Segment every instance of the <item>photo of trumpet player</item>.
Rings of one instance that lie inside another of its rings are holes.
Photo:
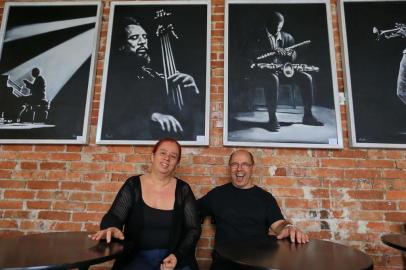
[[[406,148],[406,45],[406,18],[403,13],[406,8],[406,1],[372,1],[354,2],[346,1],[341,4],[341,20],[344,31],[343,39],[345,52],[346,88],[350,99],[349,110],[351,129],[352,146],[359,147]],[[362,19],[358,14],[363,14]]]
[[[113,3],[111,10],[109,38],[107,51],[108,57],[105,63],[105,77],[102,93],[103,100],[101,106],[97,136],[98,143],[105,144],[152,144],[158,139],[169,136],[187,144],[204,144],[208,142],[208,129],[206,121],[208,115],[207,80],[207,43],[207,4],[185,5],[152,4],[148,5],[139,2],[130,4],[124,3]]]
[[[335,83],[335,61],[331,54],[331,41],[329,37],[328,15],[325,2],[308,4],[260,3],[255,4],[233,1],[228,6],[228,52],[227,96],[228,114],[226,119],[227,133],[225,137],[228,144],[249,145],[253,144],[295,147],[339,148],[341,143],[341,131],[337,124],[339,119],[336,96],[337,90]]]

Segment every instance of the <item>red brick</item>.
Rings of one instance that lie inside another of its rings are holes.
[[[77,181],[81,179],[82,178],[82,174],[78,172],[74,172],[58,171],[49,171],[48,173],[47,171],[48,179],[48,180],[67,181]]]
[[[22,151],[32,151],[33,147],[33,145],[3,145],[2,147],[3,151],[13,151],[17,152]]]
[[[111,192],[111,191],[116,192],[121,188],[122,184],[121,182],[112,182],[108,183],[98,183],[94,185],[94,190],[98,192],[100,191]]]
[[[78,153],[51,153],[50,156],[50,160],[57,161],[55,160],[64,161],[77,161],[81,160],[81,155]]]
[[[134,172],[135,170],[135,165],[130,163],[110,163],[106,165],[106,171],[111,172]]]
[[[17,164],[17,162],[9,161],[0,161],[0,169],[15,169],[15,168]]]
[[[370,200],[383,199],[383,197],[384,193],[382,191],[370,190],[350,190],[347,192],[350,197],[354,199],[365,199]]]
[[[43,170],[64,170],[66,168],[66,164],[65,163],[51,162],[41,162],[40,165],[40,169]]]
[[[89,181],[104,181],[108,180],[110,175],[106,173],[85,173],[84,176],[84,180]]]
[[[90,202],[95,201],[101,201],[102,197],[100,193],[88,192],[74,192],[70,195],[69,199],[72,201],[86,201]]]
[[[64,221],[70,220],[71,215],[69,212],[55,211],[41,211],[38,213],[38,217],[39,219],[54,220],[61,220],[59,221],[66,220]]]
[[[104,170],[104,165],[99,163],[78,162],[72,162],[71,165],[71,170],[76,171],[91,171],[95,172]]]
[[[26,199],[30,199],[34,198],[35,194],[33,191],[13,190],[6,190],[4,193],[4,198],[7,199],[22,199],[22,200]]]
[[[7,189],[18,189],[22,188],[26,185],[26,181],[10,180],[0,180],[0,188]]]
[[[20,167],[22,168],[20,169],[27,170],[35,170],[39,167],[38,166],[36,162],[21,162]]]
[[[96,154],[92,156],[92,159],[95,161],[100,161],[119,162],[121,159],[119,155],[117,154]]]
[[[22,209],[23,206],[23,202],[21,201],[15,201],[4,200],[0,201],[0,209]]]
[[[82,225],[81,223],[63,222],[54,222],[50,225],[50,229],[52,230],[61,231],[81,231]]]
[[[406,200],[406,191],[394,190],[388,190],[386,194],[386,198],[389,200]]]
[[[47,201],[27,201],[26,204],[28,209],[50,209],[51,207],[51,202]]]
[[[326,159],[321,161],[321,166],[324,167],[337,167],[348,168],[352,168],[356,167],[356,162],[355,160],[347,159]]]
[[[303,197],[304,195],[304,194],[302,189],[288,188],[273,188],[272,190],[272,194],[277,197]]]
[[[52,208],[55,210],[59,210],[76,211],[84,211],[86,208],[86,204],[81,202],[73,202],[59,201],[55,201],[53,204]]]
[[[83,182],[70,182],[66,181],[61,183],[61,189],[66,190],[78,190],[87,191],[91,190],[92,186],[92,184],[91,183]]]
[[[361,204],[361,208],[364,210],[396,210],[396,204],[395,202],[387,201],[381,202],[383,201],[375,201],[377,202],[371,201],[362,201]]]
[[[42,152],[61,152],[65,150],[65,145],[38,145],[36,146],[35,147],[35,151]]]
[[[59,185],[58,182],[52,181],[31,181],[26,185],[31,189],[42,189],[40,190],[47,189],[57,189]]]
[[[76,222],[87,222],[91,221],[98,222],[100,221],[104,214],[105,213],[73,213],[72,218],[73,221]]]
[[[403,222],[403,224],[406,220],[406,212],[400,212],[396,211],[398,212],[389,212],[385,213],[385,220],[390,221],[399,222]]]
[[[16,221],[14,220],[0,220],[0,229],[8,228],[9,229],[14,228],[18,228],[18,225]]]
[[[5,210],[3,216],[3,217],[7,219],[7,218],[14,219],[25,219],[30,218],[31,213],[30,211],[14,210]],[[6,209],[1,207],[1,201],[0,203],[0,208],[2,209]]]

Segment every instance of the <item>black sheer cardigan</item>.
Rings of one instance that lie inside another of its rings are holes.
[[[137,250],[137,242],[139,242],[141,230],[143,226],[143,216],[142,197],[140,180],[140,176],[129,177],[120,189],[110,209],[103,217],[100,225],[100,229],[105,229],[111,227],[115,227],[124,231],[125,243],[125,252],[123,256],[118,258],[114,264],[113,269],[119,269],[129,262],[133,258],[134,254]],[[177,179],[175,194],[174,215],[174,221],[172,225],[169,247],[169,254],[172,253],[176,256],[178,262],[176,267],[182,267],[187,265],[194,270],[198,269],[195,254],[195,248],[201,232],[201,226],[197,208],[196,200],[190,187],[184,180]]]

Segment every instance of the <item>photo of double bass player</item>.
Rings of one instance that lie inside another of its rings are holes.
[[[208,66],[207,27],[207,14],[208,8],[206,4],[178,5],[170,5],[152,4],[148,5],[113,3],[111,8],[107,55],[105,60],[104,77],[97,135],[97,141],[101,144],[151,144],[158,139],[169,136],[178,140],[185,144],[207,144],[208,140],[207,116],[208,94],[207,70]]]

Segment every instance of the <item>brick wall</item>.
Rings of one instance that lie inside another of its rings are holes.
[[[348,134],[346,118],[346,108],[342,104],[341,111],[345,142],[345,149],[338,150],[250,148],[256,157],[255,179],[258,184],[273,193],[284,210],[285,215],[307,231],[313,238],[328,239],[356,247],[369,254],[373,259],[377,270],[401,269],[405,267],[405,258],[397,251],[382,244],[379,237],[385,232],[405,232],[406,210],[406,170],[405,151],[399,150],[364,149],[349,149],[348,144]],[[95,134],[99,104],[110,0],[102,0],[104,7],[100,47],[97,65],[97,74],[91,121],[91,131],[90,144],[83,146],[59,145],[0,145],[0,236],[4,237],[35,232],[80,230],[97,231],[99,220],[110,205],[118,189],[127,176],[147,170],[151,147],[135,146],[99,146],[95,144]],[[210,147],[184,147],[184,153],[177,175],[190,183],[198,198],[215,186],[227,182],[227,158],[234,149],[222,147],[223,105],[223,60],[224,0],[212,0],[212,31]],[[214,228],[206,221],[197,253],[200,265],[205,270],[210,262]],[[343,92],[343,76],[336,8],[336,3],[331,2],[339,88]],[[1,0],[0,7],[5,3]]]

